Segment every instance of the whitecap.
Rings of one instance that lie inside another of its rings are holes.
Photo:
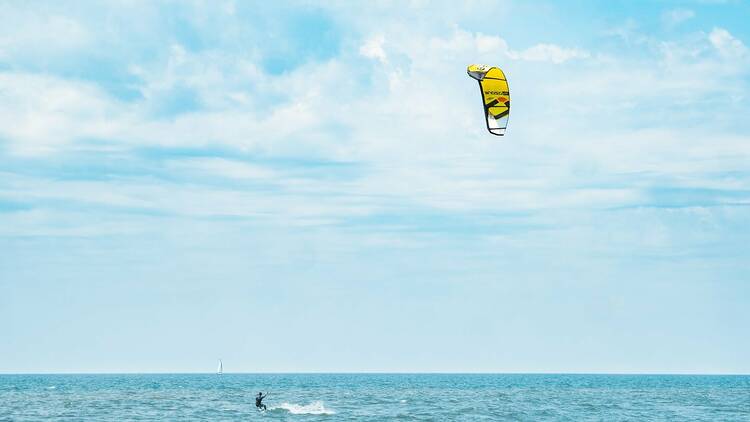
[[[289,403],[283,403],[277,407],[270,408],[269,410],[278,409],[288,410],[287,411],[292,414],[302,414],[325,415],[332,415],[336,413],[333,410],[327,409],[321,401],[316,401],[306,405],[291,404]]]

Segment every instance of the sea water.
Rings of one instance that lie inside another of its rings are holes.
[[[750,421],[750,376],[607,375],[435,374],[132,374],[128,375],[0,375],[0,421],[46,420],[81,421],[204,420],[208,421],[263,420],[315,421],[320,420],[383,421],[390,420],[480,421],[485,420],[536,421],[612,421],[629,420]],[[253,398],[258,391],[271,392],[264,402],[269,410],[260,413],[255,407]]]

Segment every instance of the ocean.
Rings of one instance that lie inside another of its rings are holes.
[[[104,374],[100,375],[0,375],[0,421],[157,421],[180,420],[233,421],[241,420],[336,421],[386,421],[390,420],[441,421],[705,421],[750,421],[750,376],[635,375],[435,374]],[[254,396],[258,391],[271,392],[264,401],[269,410],[260,413],[254,406]]]

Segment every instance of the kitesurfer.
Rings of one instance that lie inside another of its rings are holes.
[[[260,410],[266,410],[266,405],[262,404],[262,400],[266,397],[267,397],[268,393],[267,392],[264,396],[260,391],[255,398],[255,403],[256,407]]]

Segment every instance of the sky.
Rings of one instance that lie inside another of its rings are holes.
[[[211,372],[221,357],[226,372],[493,372],[750,373],[750,67],[750,3],[743,1],[468,1],[464,3],[417,1],[347,2],[135,1],[0,1],[0,373]],[[476,82],[465,73],[472,62],[501,66],[508,77],[513,103],[506,137],[487,134]]]

